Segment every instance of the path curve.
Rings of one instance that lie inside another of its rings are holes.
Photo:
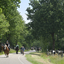
[[[27,52],[24,53],[26,54],[24,55],[20,54],[22,53],[17,54],[13,53],[10,53],[8,58],[7,59],[5,55],[0,55],[0,64],[33,64],[26,60],[26,59],[25,55],[27,54],[32,53],[30,52],[35,52],[35,50],[31,50]]]

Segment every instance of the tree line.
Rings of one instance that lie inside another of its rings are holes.
[[[1,43],[5,43],[6,41],[7,40],[8,40],[11,46],[12,47],[13,47],[18,43],[21,48],[21,45],[23,45],[27,48],[30,48],[32,46],[37,47],[41,47],[44,52],[47,48],[50,49],[62,49],[63,51],[64,47],[64,1],[62,0],[30,0],[29,7],[25,10],[29,13],[25,14],[29,17],[26,19],[30,20],[29,19],[33,22],[30,22],[27,24],[26,25],[22,17],[18,11],[17,8],[21,6],[20,5],[21,1],[19,0],[7,0],[9,1],[2,0],[4,1],[0,1],[0,41]]]
[[[0,42],[4,44],[4,42],[5,44],[7,40],[8,40],[12,48],[18,43],[18,44],[21,48],[21,45],[23,45],[27,47],[29,45],[26,43],[26,39],[25,39],[27,36],[29,32],[28,30],[27,32],[27,28],[25,23],[22,17],[18,11],[17,8],[21,7],[20,6],[21,0],[6,0],[8,1],[4,0],[1,0],[0,3]]]
[[[40,44],[38,45],[42,47],[42,50],[46,50],[47,48],[50,49],[60,49],[64,50],[64,0],[30,0],[29,7],[25,10],[29,13],[25,14],[29,17],[26,19],[30,20],[29,19],[33,22],[28,23],[28,28],[31,28],[28,30],[31,30],[31,35],[34,37],[32,38],[36,40],[33,41],[33,46],[35,43],[35,46],[39,46],[37,45]],[[38,44],[37,43],[38,41]]]

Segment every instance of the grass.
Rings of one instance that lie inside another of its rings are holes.
[[[14,53],[17,52],[13,49],[10,49],[10,52],[8,53]]]
[[[25,52],[30,51],[30,49],[26,50],[25,51]]]
[[[26,55],[28,61],[29,61],[33,64],[42,64],[42,63],[35,60],[35,58],[34,58],[30,55]]]
[[[42,56],[45,60],[48,59],[50,63],[51,62],[54,64],[64,64],[64,57],[61,57],[59,54],[59,57],[56,53],[56,55],[52,55],[48,56],[46,54],[42,53],[41,58]]]
[[[4,52],[0,52],[0,55],[4,54]]]
[[[50,57],[50,61],[54,63],[55,64],[64,64],[64,56],[63,58],[60,56],[52,56],[54,57]]]
[[[62,57],[57,55],[56,53],[56,55],[52,55],[48,56],[47,55],[42,53],[41,58],[42,56],[45,60],[48,59],[50,63],[51,62],[54,64],[64,64],[64,56],[62,59]]]
[[[41,53],[35,52],[36,53],[31,53],[27,55],[26,56],[27,60],[31,62],[33,64],[64,64],[64,57],[63,57],[56,55],[51,55],[47,56],[45,53]]]

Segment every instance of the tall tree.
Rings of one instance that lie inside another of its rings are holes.
[[[32,20],[31,25],[31,26],[33,30],[34,36],[36,33],[37,36],[35,37],[40,36],[41,36],[41,35],[45,37],[46,36],[51,35],[52,39],[52,44],[53,42],[52,46],[53,44],[53,49],[55,49],[55,37],[53,36],[57,35],[58,32],[62,30],[60,29],[63,29],[64,24],[63,26],[64,20],[64,8],[63,10],[64,6],[64,1],[62,0],[30,0],[29,6],[30,5],[31,5],[31,9],[30,7],[28,8],[27,9],[28,15],[27,13],[28,19],[31,19]]]
[[[2,10],[1,8],[0,17],[0,39],[2,39],[2,36],[10,30],[8,29],[10,25],[9,24],[7,20],[6,19],[4,14],[2,14]]]
[[[8,29],[9,31],[6,32],[5,35],[3,35],[3,41],[8,39],[11,45],[17,44],[16,43],[20,42],[20,38],[22,40],[22,38],[24,39],[23,34],[24,34],[25,24],[24,21],[21,15],[20,14],[17,10],[18,7],[19,7],[19,3],[22,2],[20,0],[8,0],[8,1],[5,1],[6,0],[0,1],[0,8],[2,8],[0,9],[1,12],[1,9],[2,9],[2,12],[5,15],[6,20],[9,23],[9,26]],[[7,23],[6,24],[7,24]],[[22,38],[21,37],[22,37]]]

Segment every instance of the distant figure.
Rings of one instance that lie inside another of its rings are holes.
[[[19,49],[19,45],[17,43],[16,48],[16,54],[18,54]]]
[[[55,51],[54,49],[53,52],[54,56],[56,52]]]
[[[22,47],[20,49],[22,54],[24,55],[24,50],[25,50],[24,46],[20,46]]]
[[[5,46],[6,44],[10,51],[10,44],[8,43],[8,39],[6,43]]]
[[[37,51],[39,52],[40,51],[40,47],[37,47]]]

